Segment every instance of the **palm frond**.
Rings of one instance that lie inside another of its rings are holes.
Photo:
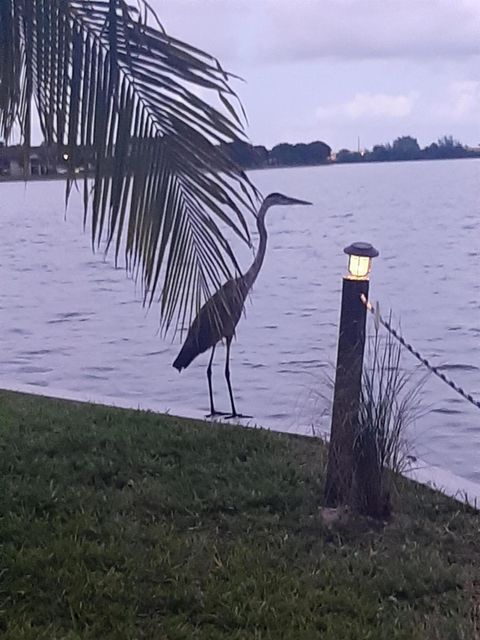
[[[67,201],[76,168],[87,159],[94,171],[92,190],[85,177],[84,193],[85,219],[90,216],[93,247],[112,247],[116,262],[123,251],[128,269],[141,279],[146,303],[151,304],[158,296],[164,329],[187,322],[202,303],[222,282],[240,270],[223,230],[227,226],[246,242],[250,241],[244,213],[253,209],[257,193],[245,174],[221,152],[220,144],[243,137],[241,110],[228,75],[213,57],[165,33],[148,3],[138,0],[138,9],[121,0],[1,0],[0,5],[0,136],[9,139],[15,125],[19,125],[24,146],[30,147],[32,108],[34,102],[45,141],[68,155]],[[219,98],[219,109],[198,97],[198,87]]]

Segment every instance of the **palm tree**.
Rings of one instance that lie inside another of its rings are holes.
[[[123,0],[0,0],[0,137],[8,141],[18,130],[22,144],[28,149],[31,142],[32,117],[37,117],[46,143],[59,146],[68,158],[67,201],[77,167],[86,154],[91,158],[95,176],[83,183],[85,220],[90,219],[93,247],[113,248],[116,262],[123,253],[128,270],[141,280],[147,305],[158,298],[163,329],[185,325],[222,282],[240,271],[223,229],[230,228],[247,243],[249,238],[244,212],[253,210],[256,193],[245,174],[221,151],[221,144],[243,137],[241,109],[230,86],[230,77],[213,57],[166,34],[147,1],[139,0],[135,8]],[[199,88],[217,99],[217,108],[199,97]]]

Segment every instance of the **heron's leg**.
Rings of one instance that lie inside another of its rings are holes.
[[[214,415],[215,413],[213,397],[212,380],[211,382],[212,372],[212,365],[216,347],[216,345],[213,345],[211,355],[207,369],[207,375],[209,391],[210,405],[210,415]]]
[[[209,390],[210,408],[210,413],[205,417],[212,417],[220,415],[226,415],[226,412],[220,412],[215,410],[214,405],[213,395],[212,378],[212,365],[215,353],[216,345],[214,345],[212,349],[211,355],[207,369],[207,377]]]
[[[225,372],[225,376],[227,383],[230,397],[232,412],[230,415],[226,416],[226,418],[252,418],[252,416],[237,413],[234,401],[230,378],[230,369],[229,365],[230,359],[230,348],[232,340],[232,337],[226,339],[226,348],[227,350],[226,355]]]
[[[233,395],[230,378],[230,368],[229,364],[230,358],[230,349],[232,337],[228,337],[226,340],[226,351],[225,372],[225,376],[227,383],[229,393],[230,397],[232,412],[231,417],[236,417],[237,415]]]

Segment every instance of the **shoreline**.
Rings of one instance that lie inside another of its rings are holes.
[[[178,407],[172,413],[171,408],[159,403],[138,403],[120,398],[109,396],[98,396],[86,393],[25,384],[12,384],[8,381],[0,378],[0,388],[6,391],[21,393],[30,395],[94,405],[129,410],[143,411],[189,419],[200,420],[214,424],[231,424],[224,420],[207,420],[199,411],[196,415],[191,409]],[[410,467],[403,472],[403,476],[439,492],[460,502],[476,508],[480,508],[480,485],[469,479],[455,474],[447,469],[417,459]],[[306,426],[295,432],[283,430],[279,427],[270,427],[254,423],[250,420],[239,420],[237,425],[251,429],[263,429],[294,436],[318,438],[318,434],[313,434],[310,428]],[[327,439],[327,434],[322,433],[320,437]]]

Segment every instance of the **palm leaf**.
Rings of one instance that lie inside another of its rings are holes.
[[[223,233],[226,227],[248,243],[248,227],[243,213],[252,210],[257,193],[245,174],[224,155],[219,145],[244,137],[236,96],[229,86],[230,77],[213,57],[166,34],[147,1],[138,0],[138,10],[123,0],[1,0],[0,5],[0,135],[8,140],[18,124],[24,146],[30,147],[32,108],[34,102],[45,141],[68,155],[67,201],[76,169],[88,157],[94,172],[92,189],[85,178],[84,190],[85,220],[91,219],[92,246],[113,249],[116,263],[123,252],[128,269],[140,279],[148,305],[158,298],[164,329],[185,324],[225,278],[232,277],[239,269],[233,252]],[[198,97],[198,86],[218,98],[218,109]]]

